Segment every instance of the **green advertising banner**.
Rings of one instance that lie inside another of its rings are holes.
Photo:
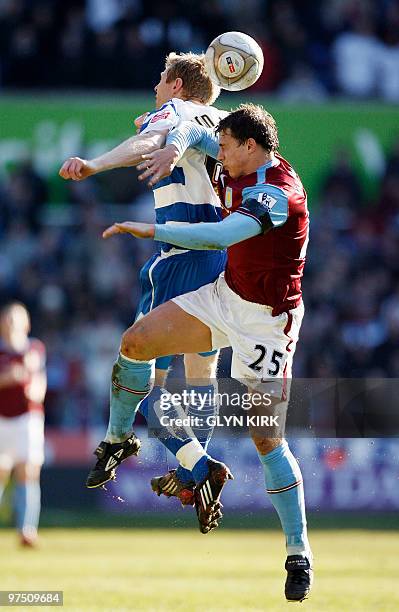
[[[109,96],[69,96],[0,97],[0,174],[21,159],[31,158],[36,169],[50,180],[52,198],[56,201],[63,201],[64,186],[57,176],[59,165],[70,155],[92,157],[103,152],[134,133],[134,118],[145,111],[152,109],[153,98],[141,96],[123,97],[116,94]],[[310,206],[316,207],[320,185],[334,158],[344,150],[349,153],[362,184],[366,200],[372,199],[384,169],[385,159],[399,133],[399,111],[396,107],[362,104],[338,104],[291,106],[258,98],[256,102],[262,103],[276,118],[279,128],[281,153],[290,160],[300,175],[309,194]],[[241,99],[226,93],[217,106],[228,109],[236,107]]]

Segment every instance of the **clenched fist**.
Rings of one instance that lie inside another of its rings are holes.
[[[59,172],[60,176],[65,179],[71,179],[77,181],[82,180],[96,173],[96,168],[93,162],[77,157],[71,157],[64,162]]]

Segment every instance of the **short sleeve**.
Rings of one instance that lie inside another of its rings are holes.
[[[140,130],[140,134],[156,131],[170,130],[173,128],[179,123],[180,119],[173,101],[169,101],[163,105],[160,109],[150,112],[146,118]]]
[[[285,223],[288,217],[288,198],[284,191],[279,187],[269,184],[258,184],[252,187],[244,188],[243,193],[243,204],[235,211],[253,218],[258,221],[264,232],[282,225]]]

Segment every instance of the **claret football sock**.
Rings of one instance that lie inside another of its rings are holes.
[[[307,533],[304,494],[302,475],[298,463],[290,450],[285,439],[282,444],[266,455],[259,455],[264,471],[267,492],[270,496],[271,501],[277,512],[286,538],[287,555],[296,555],[311,556]]]
[[[110,401],[110,416],[105,441],[113,443],[124,441],[131,432],[139,402],[150,392],[152,383],[154,362],[141,361],[130,359],[120,353],[117,360],[114,365],[112,375]]]

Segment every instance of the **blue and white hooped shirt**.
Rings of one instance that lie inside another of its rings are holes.
[[[157,224],[185,224],[208,222],[216,222],[221,220],[221,205],[213,186],[205,164],[206,155],[200,151],[193,149],[188,149],[175,168],[171,175],[158,182],[153,188]],[[140,133],[147,133],[152,131],[173,130],[182,121],[192,121],[212,130],[226,113],[214,107],[174,98],[155,111],[150,113],[143,124]],[[160,249],[164,252],[179,248],[167,243],[160,243]]]

